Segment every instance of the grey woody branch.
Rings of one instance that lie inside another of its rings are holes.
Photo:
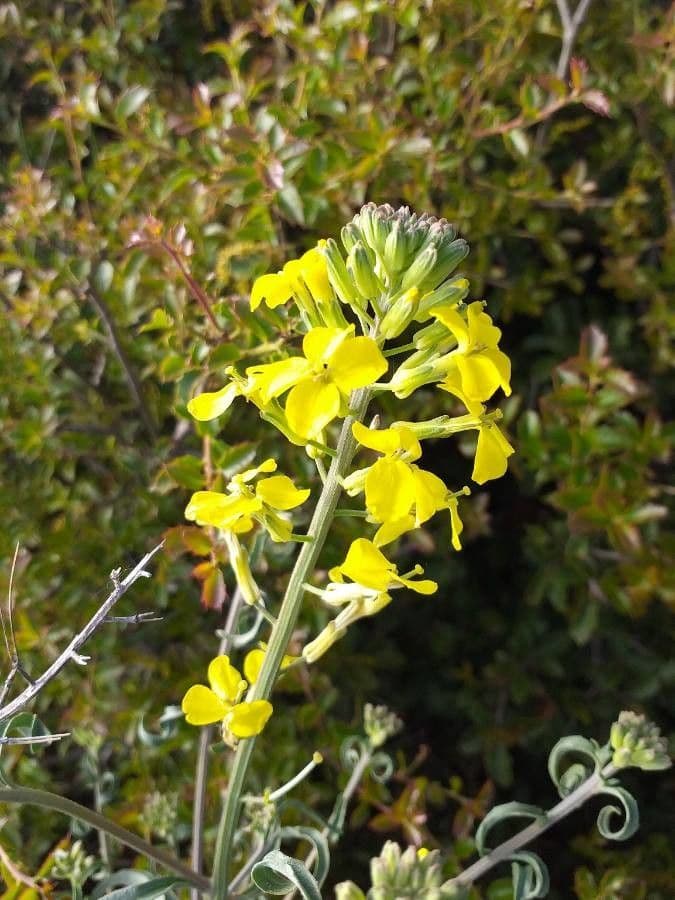
[[[26,688],[11,701],[0,708],[0,721],[9,718],[24,707],[71,661],[84,665],[88,659],[79,654],[79,650],[100,626],[108,620],[109,613],[118,601],[139,578],[151,576],[144,568],[163,546],[163,541],[143,557],[140,562],[120,581],[118,569],[111,573],[113,588],[109,595],[83,628],[75,635],[67,646],[48,668],[36,679],[30,681]]]

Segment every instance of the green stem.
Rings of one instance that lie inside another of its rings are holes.
[[[370,389],[364,389],[354,393],[352,400],[352,415],[345,419],[340,435],[335,456],[332,461],[308,531],[312,541],[303,545],[291,574],[276,624],[272,631],[258,680],[251,690],[247,699],[269,699],[300,612],[304,593],[304,583],[310,576],[328,533],[341,491],[341,479],[346,475],[356,448],[356,442],[352,434],[352,423],[364,419],[370,397]],[[234,760],[217,838],[213,874],[213,900],[228,900],[228,874],[233,840],[239,817],[241,795],[256,738],[240,741]]]
[[[30,804],[57,811],[86,823],[94,828],[104,832],[134,850],[159,864],[171,872],[178,875],[207,894],[211,891],[209,879],[200,875],[166,851],[153,846],[138,836],[100,814],[69,799],[47,791],[29,788],[16,787],[0,789],[0,803],[9,803]]]

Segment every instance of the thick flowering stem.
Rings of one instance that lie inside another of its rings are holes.
[[[356,449],[356,442],[352,433],[353,421],[363,421],[370,397],[369,388],[354,392],[351,398],[352,415],[345,419],[338,442],[336,454],[333,458],[308,531],[309,542],[303,544],[290,578],[276,624],[273,628],[258,679],[251,691],[249,700],[269,699],[300,612],[304,593],[304,583],[310,577],[331,525],[341,490],[341,479],[346,475]],[[240,812],[240,800],[248,767],[255,745],[256,737],[240,741],[233,764],[228,791],[219,826],[214,864],[212,897],[216,900],[227,900],[228,874],[233,839]]]

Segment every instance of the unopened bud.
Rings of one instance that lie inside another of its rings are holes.
[[[413,319],[417,308],[419,297],[419,291],[415,286],[407,290],[396,300],[391,305],[384,316],[380,325],[380,334],[387,340],[398,337]]]
[[[236,536],[231,531],[223,531],[224,539],[228,548],[230,565],[235,573],[237,584],[246,603],[252,605],[257,605],[262,602],[262,594],[253,576],[250,568],[248,554]]]
[[[407,261],[407,243],[399,221],[394,221],[391,229],[386,239],[384,247],[384,262],[388,270],[394,275],[400,272],[405,268]]]
[[[341,229],[341,240],[346,251],[348,254],[360,239],[360,233],[353,223],[349,223]]]
[[[336,242],[330,238],[322,249],[326,260],[329,280],[334,290],[342,302],[348,305],[362,306],[362,300],[348,272],[345,262]]]
[[[446,279],[463,259],[468,255],[469,249],[467,242],[462,239],[458,239],[446,244],[442,245],[438,251],[435,266],[430,270],[428,274],[420,283],[420,289],[433,289]]]
[[[357,288],[364,299],[378,298],[384,291],[384,286],[374,271],[373,261],[363,243],[359,242],[351,249],[347,262],[347,268],[351,273]]]
[[[404,289],[415,286],[420,289],[424,286],[426,281],[434,270],[437,261],[438,253],[435,246],[430,246],[418,254],[411,265],[403,275],[401,286]]]
[[[438,353],[444,353],[449,349],[456,346],[457,342],[456,339],[440,321],[435,321],[421,329],[414,335],[413,342],[418,351],[428,351],[433,349]]]
[[[341,883],[335,886],[335,900],[366,900],[366,896],[360,888],[354,883],[350,881]]]
[[[424,294],[421,298],[415,318],[421,322],[428,318],[431,310],[439,306],[453,306],[459,304],[469,293],[469,282],[466,278],[459,276],[451,280],[446,281],[435,290]]]

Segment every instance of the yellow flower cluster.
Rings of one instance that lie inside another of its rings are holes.
[[[402,400],[424,386],[436,386],[466,408],[461,414],[428,421],[395,422],[387,427],[366,427],[357,416],[350,426],[355,445],[378,455],[369,466],[340,474],[339,483],[350,496],[363,495],[367,521],[377,526],[371,540],[360,536],[350,546],[343,563],[330,571],[330,583],[321,590],[305,583],[305,589],[320,596],[328,606],[341,608],[335,619],[303,649],[303,659],[313,663],[358,619],[375,614],[391,601],[390,591],[403,587],[428,595],[437,589],[435,582],[419,578],[420,566],[402,576],[380,549],[444,511],[449,513],[451,545],[461,550],[460,497],[471,493],[467,485],[451,491],[439,477],[419,465],[423,440],[470,431],[478,432],[472,479],[479,484],[503,475],[513,449],[497,424],[502,414],[484,406],[498,390],[510,395],[510,361],[499,345],[501,334],[480,302],[464,303],[470,286],[464,277],[452,274],[469,249],[445,220],[368,203],[341,232],[343,251],[334,240],[322,241],[278,272],[261,276],[252,287],[251,310],[266,305],[297,325],[302,336],[300,351],[238,371],[230,367],[224,387],[193,397],[187,408],[198,421],[210,421],[226,412],[238,396],[246,399],[293,444],[304,445],[323,475],[322,455],[336,453],[329,447],[334,420],[348,418],[357,402],[387,392]],[[193,495],[185,512],[188,519],[219,530],[229,547],[230,560],[248,603],[258,603],[261,595],[248,566],[248,555],[238,538],[258,525],[275,541],[298,540],[285,513],[304,503],[310,493],[283,475],[262,478],[277,469],[273,459],[232,478],[224,492],[200,491]],[[233,736],[240,737],[252,714],[241,701],[240,681],[226,661],[209,670],[211,689],[195,686],[183,701],[188,719],[198,725],[217,712]],[[389,360],[403,358],[389,373]],[[262,711],[254,722],[264,724]]]

